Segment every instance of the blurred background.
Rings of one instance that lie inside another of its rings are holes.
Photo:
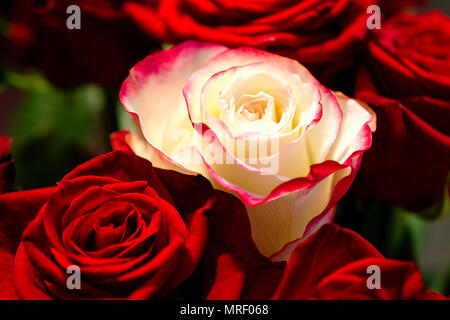
[[[12,151],[16,170],[14,190],[22,190],[53,185],[76,166],[100,154],[110,151],[109,134],[122,128],[129,128],[131,119],[123,109],[118,98],[121,83],[125,78],[130,67],[150,53],[162,48],[155,40],[144,35],[140,29],[125,18],[113,13],[100,23],[89,15],[83,16],[83,28],[75,32],[68,31],[63,20],[57,19],[41,22],[37,13],[46,11],[46,1],[33,1],[33,9],[29,12],[23,7],[17,6],[15,1],[0,1],[0,134],[13,137]],[[337,222],[358,232],[373,244],[387,257],[415,261],[422,272],[425,282],[430,289],[450,295],[450,219],[448,197],[430,215],[431,219],[389,204],[363,201],[352,198],[351,191],[341,202],[338,209]],[[450,11],[450,0],[432,0],[426,5],[425,10],[436,8],[449,15]]]

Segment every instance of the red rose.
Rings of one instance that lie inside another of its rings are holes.
[[[324,226],[317,232],[295,248],[288,263],[285,268],[272,266],[271,268],[262,269],[257,276],[253,286],[246,289],[245,298],[252,299],[392,299],[446,299],[441,295],[426,289],[421,279],[420,273],[413,263],[394,260],[384,258],[376,249],[360,236],[351,230],[345,229],[333,224]],[[375,282],[367,279],[374,273],[372,267],[379,267],[379,289],[375,288],[369,289],[368,282],[373,286]]]
[[[212,189],[206,179],[153,168],[148,161],[126,152],[113,152],[94,159],[80,166],[69,174],[54,188],[0,195],[0,238],[0,297],[9,299],[17,297],[28,299],[69,299],[114,298],[144,299],[167,297],[179,297],[189,285],[189,279],[196,269],[210,265],[197,281],[197,291],[188,291],[189,297],[205,297],[234,298],[260,263],[268,263],[256,250],[251,240],[250,229],[244,206],[234,197]],[[81,288],[70,290],[66,283],[68,277],[67,268],[73,265],[78,266],[81,272]],[[232,286],[224,288],[221,283],[225,280],[232,282]],[[20,233],[28,223],[20,241]],[[202,284],[202,290],[198,290],[198,284]],[[219,286],[222,291],[215,291]]]
[[[2,193],[9,192],[11,189],[14,173],[14,168],[13,163],[10,152],[11,140],[10,138],[4,136],[0,136],[0,194]]]
[[[401,14],[393,17],[384,23],[382,29],[374,31],[369,43],[369,63],[360,69],[357,81],[356,96],[372,105],[377,114],[378,124],[372,148],[366,153],[354,190],[364,197],[397,203],[411,209],[424,209],[437,202],[443,195],[450,162],[450,19],[436,10],[427,13],[415,15]]]
[[[137,61],[149,53],[152,48],[160,48],[159,44],[152,38],[140,31],[133,21],[126,16],[116,4],[108,0],[98,0],[94,1],[84,0],[75,1],[65,0],[46,0],[42,1],[26,0],[17,0],[12,6],[10,16],[11,24],[8,33],[8,51],[13,58],[18,60],[20,67],[27,66],[40,69],[52,81],[61,86],[68,87],[90,82],[96,82],[109,86],[118,86],[126,76],[130,67]],[[81,30],[69,30],[65,24],[70,15],[66,11],[69,6],[74,4],[79,6],[81,10]]]
[[[353,64],[355,56],[361,52],[360,41],[366,33],[366,5],[357,1],[339,0],[327,0],[281,1],[277,0],[263,1],[234,1],[222,0],[156,1],[150,3],[142,1],[124,1],[123,9],[147,32],[160,38],[164,42],[177,43],[187,40],[196,40],[208,42],[217,42],[230,47],[249,46],[268,50],[298,60],[323,82],[329,86],[329,79],[338,71]],[[156,35],[154,19],[156,15],[164,20],[166,28]]]

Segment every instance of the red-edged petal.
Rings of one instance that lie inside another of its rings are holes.
[[[192,127],[189,120],[182,89],[188,79],[193,73],[214,56],[227,48],[216,44],[201,43],[193,41],[189,41],[172,48],[149,56],[130,69],[130,74],[123,84],[120,93],[120,98],[126,110],[139,120],[144,137],[150,145],[158,151],[155,158],[150,159],[155,165],[160,166],[159,162],[167,162],[165,167],[178,165],[168,157],[176,150],[184,147],[188,138],[192,133]],[[162,125],[165,129],[161,131]]]

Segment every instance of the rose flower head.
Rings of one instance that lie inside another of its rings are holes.
[[[70,173],[55,187],[0,195],[2,243],[0,247],[0,281],[3,285],[0,296],[11,298],[16,295],[23,299],[139,299],[182,298],[185,291],[192,297],[200,298],[215,295],[216,281],[223,281],[226,276],[236,281],[226,290],[221,290],[216,297],[224,299],[236,297],[247,278],[260,263],[269,263],[257,250],[250,236],[250,228],[244,205],[239,200],[227,193],[215,190],[205,178],[161,169],[153,168],[150,162],[129,152],[114,151],[96,158],[78,167]],[[180,286],[189,286],[186,282],[205,261],[214,267],[200,276],[204,277],[196,282],[196,289],[183,290]],[[33,218],[17,242],[18,228]],[[219,277],[216,270],[226,270],[226,274]],[[78,280],[70,276],[78,272]]]
[[[127,111],[134,115],[140,124],[144,140],[133,134],[119,134],[112,137],[115,148],[131,148],[135,153],[152,161],[155,166],[193,174],[199,173],[208,178],[215,187],[237,195],[246,204],[252,228],[252,236],[260,251],[267,256],[277,253],[286,245],[310,233],[333,217],[335,205],[349,187],[358,169],[362,154],[371,145],[371,134],[375,127],[375,116],[367,106],[340,93],[333,92],[323,86],[297,61],[252,48],[229,49],[220,45],[189,41],[165,51],[149,56],[132,68],[121,90],[120,97]]]

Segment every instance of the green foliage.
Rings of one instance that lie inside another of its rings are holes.
[[[13,121],[13,135],[14,140],[12,150],[17,174],[15,184],[17,189],[25,189],[53,185],[77,165],[107,150],[107,140],[104,133],[103,116],[106,101],[104,92],[99,86],[91,85],[65,91],[54,87],[38,74],[23,75],[15,73],[6,73],[3,84],[8,88],[19,89],[24,95],[23,101],[17,106],[18,110]]]

